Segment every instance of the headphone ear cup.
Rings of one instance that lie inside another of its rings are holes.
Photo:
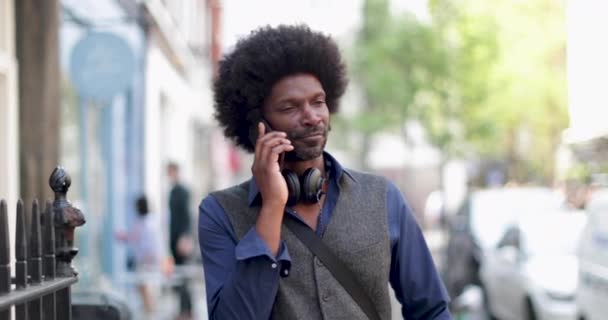
[[[297,203],[300,198],[301,194],[301,190],[300,183],[298,175],[294,172],[286,169],[281,172],[286,182],[288,190],[288,199],[286,205],[289,206],[293,206]]]
[[[301,185],[302,191],[302,198],[304,202],[309,203],[317,203],[323,189],[324,178],[320,170],[316,168],[308,168],[304,173],[302,177]]]

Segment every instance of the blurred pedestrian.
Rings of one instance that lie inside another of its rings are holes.
[[[402,194],[395,185],[383,177],[347,169],[324,150],[330,128],[330,113],[335,113],[348,81],[346,69],[336,43],[330,37],[301,26],[262,27],[239,41],[232,51],[222,59],[214,86],[215,114],[226,136],[244,149],[254,154],[251,179],[233,187],[212,193],[202,201],[199,211],[199,241],[204,267],[209,319],[391,319],[389,281],[400,303],[403,319],[451,319],[447,306],[449,300],[419,226]],[[315,254],[320,247],[327,247],[328,254]]]
[[[170,231],[169,236],[170,244],[170,248],[177,271],[179,267],[185,265],[193,250],[193,242],[191,234],[190,195],[188,189],[181,183],[179,173],[179,166],[175,163],[169,163],[167,166],[167,173],[172,186],[169,196],[170,224]],[[175,289],[178,294],[180,302],[180,314],[178,319],[192,319],[192,307],[191,294],[187,283],[188,279],[184,277],[181,277],[178,284]]]
[[[153,316],[155,304],[154,298],[149,280],[149,275],[160,273],[162,265],[162,247],[158,225],[151,216],[151,213],[146,196],[139,196],[136,201],[136,205],[137,216],[131,228],[128,232],[118,232],[116,236],[118,240],[126,242],[130,245],[133,251],[134,259],[134,266],[137,273],[141,276],[138,282],[138,289],[144,308],[146,319]]]

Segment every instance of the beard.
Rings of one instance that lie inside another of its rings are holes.
[[[312,160],[322,155],[327,141],[328,132],[329,132],[331,128],[325,125],[320,125],[316,127],[310,127],[302,129],[297,129],[287,132],[288,139],[292,142],[295,150],[285,153],[285,160],[293,162]],[[316,141],[317,139],[310,141],[304,139],[315,135],[321,135],[320,141]]]

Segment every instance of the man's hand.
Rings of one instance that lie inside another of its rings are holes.
[[[293,147],[287,137],[286,133],[277,131],[265,132],[265,127],[261,121],[258,125],[258,137],[255,148],[255,158],[252,167],[252,172],[257,185],[263,200],[259,215],[255,227],[258,234],[265,242],[275,257],[278,253],[280,244],[280,233],[283,215],[288,196],[288,190],[286,182],[281,173],[281,166],[279,163],[280,156],[285,152],[292,151]]]
[[[270,206],[276,208],[285,206],[288,196],[288,191],[286,183],[281,173],[281,168],[279,162],[280,155],[285,152],[293,150],[293,147],[287,137],[286,133],[277,131],[265,132],[265,127],[261,121],[258,125],[258,137],[255,148],[255,158],[252,167],[252,172],[262,197],[264,206]]]
[[[186,258],[190,256],[194,248],[192,236],[185,234],[181,236],[180,236],[177,243],[177,253],[182,257]]]

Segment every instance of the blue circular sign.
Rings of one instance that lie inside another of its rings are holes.
[[[107,32],[88,32],[75,46],[71,55],[70,71],[72,83],[77,89],[81,97],[102,100],[110,100],[117,94],[127,89],[132,81],[135,68],[135,57],[133,51],[125,40],[121,37],[115,34]]]

